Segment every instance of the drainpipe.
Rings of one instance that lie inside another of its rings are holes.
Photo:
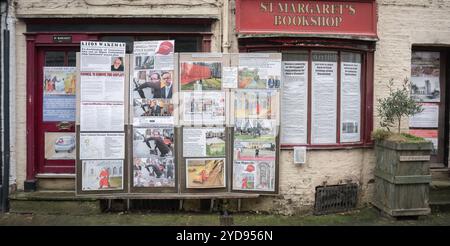
[[[4,39],[3,46],[3,53],[4,57],[3,68],[4,73],[3,100],[4,133],[3,136],[4,156],[3,163],[3,181],[2,185],[1,206],[1,211],[4,213],[9,211],[9,190],[10,156],[10,126],[9,121],[10,119],[9,114],[10,110],[9,109],[10,105],[9,100],[10,96],[9,85],[9,58],[10,52],[8,23],[7,22],[9,5],[7,0],[6,2],[5,27],[3,34]]]
[[[229,53],[229,50],[231,46],[229,42],[229,1],[231,0],[224,0],[223,9],[223,44],[222,42],[223,53]]]

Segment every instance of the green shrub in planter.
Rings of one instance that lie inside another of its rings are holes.
[[[429,185],[431,178],[429,167],[430,154],[432,149],[432,143],[422,138],[405,133],[401,133],[401,121],[403,117],[407,117],[422,112],[423,108],[410,97],[410,86],[409,82],[406,78],[401,89],[393,89],[393,80],[390,80],[388,85],[390,93],[388,97],[378,100],[377,112],[381,120],[380,125],[386,129],[377,129],[371,134],[376,143],[375,149],[376,155],[376,166],[374,171],[375,179],[375,193],[373,201],[374,205],[388,214],[392,216],[412,216],[425,215],[430,213],[430,209],[428,204],[429,190]],[[397,132],[391,132],[391,128],[397,125]]]

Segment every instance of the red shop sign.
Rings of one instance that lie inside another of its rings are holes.
[[[376,4],[375,0],[343,1],[313,1],[291,0],[287,1],[279,0],[236,0],[236,23],[237,31],[241,34],[272,34],[276,33],[289,34],[315,34],[364,36],[376,38],[376,28],[377,19]]]

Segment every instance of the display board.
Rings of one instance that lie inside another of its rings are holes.
[[[258,53],[250,54],[239,54],[237,62],[238,68],[238,88],[234,90],[234,117],[233,152],[232,189],[237,191],[258,192],[277,192],[277,164],[279,148],[278,140],[280,103],[279,96],[281,85],[281,54]]]
[[[77,174],[77,194],[91,194],[122,193],[128,191],[126,141],[125,125],[127,120],[125,102],[128,88],[125,83],[126,71],[125,43],[82,41],[81,46],[81,52],[78,56],[78,75],[80,83],[77,84],[77,162],[76,166]]]
[[[112,193],[126,194],[247,192],[266,193],[276,193],[278,181],[279,129],[280,122],[281,54],[174,53],[175,44],[173,40],[134,42],[133,55],[125,55],[125,43],[83,42],[78,61],[80,84],[77,89],[77,195],[100,195]],[[104,64],[108,59],[109,65]]]

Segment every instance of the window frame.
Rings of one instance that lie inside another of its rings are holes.
[[[370,136],[373,129],[373,123],[374,119],[373,114],[373,84],[375,42],[369,41],[346,40],[309,38],[245,38],[239,40],[239,48],[240,52],[268,52],[293,53],[306,50],[308,53],[308,101],[307,124],[307,144],[284,144],[280,143],[280,149],[285,150],[291,150],[295,147],[305,146],[308,149],[327,149],[372,148],[374,143]],[[311,113],[312,106],[311,102],[312,90],[312,51],[333,51],[338,52],[337,69],[337,86],[336,117],[337,121],[336,134],[336,143],[330,144],[311,144],[311,136],[312,122]],[[360,135],[360,141],[356,142],[340,142],[341,134],[341,76],[341,52],[361,53],[361,82],[360,87],[361,93],[360,120],[361,124]]]

